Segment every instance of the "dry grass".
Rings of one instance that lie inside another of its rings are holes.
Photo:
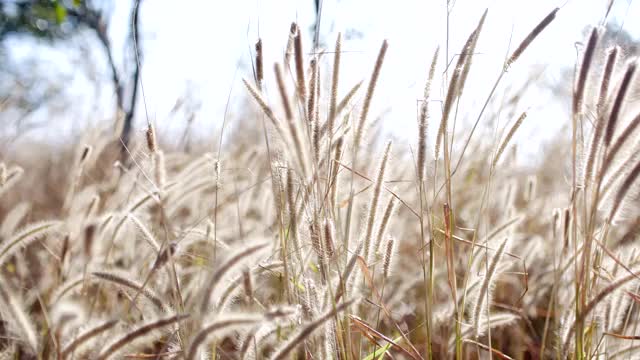
[[[255,81],[245,80],[249,98],[256,105],[217,152],[182,152],[168,148],[150,125],[145,137],[136,139],[124,164],[119,162],[117,142],[109,130],[90,130],[73,149],[59,150],[51,163],[42,157],[46,149],[31,147],[28,153],[5,154],[0,165],[0,316],[0,348],[3,358],[45,359],[144,358],[189,359],[349,359],[606,358],[639,356],[640,257],[634,246],[637,231],[640,160],[636,138],[640,117],[629,109],[627,95],[637,86],[636,61],[621,65],[615,48],[608,52],[597,47],[600,31],[592,31],[575,79],[571,134],[561,133],[538,168],[518,166],[511,140],[526,116],[519,93],[506,95],[512,102],[493,98],[506,70],[518,71],[517,60],[535,38],[543,37],[559,11],[555,8],[509,56],[478,117],[494,125],[455,133],[450,125],[470,71],[476,43],[481,42],[486,12],[465,44],[448,84],[442,114],[428,106],[434,73],[445,63],[435,50],[416,125],[416,161],[399,146],[377,149],[369,112],[380,71],[385,71],[383,57],[394,48],[384,40],[377,58],[365,65],[373,69],[366,94],[359,94],[360,83],[339,89],[341,38],[336,41],[334,56],[315,54],[306,70],[302,40],[296,24],[292,24],[287,53],[274,67],[277,93],[267,97],[261,41],[257,42]],[[440,119],[435,149],[429,147],[426,134],[430,119]],[[497,130],[499,114],[521,114],[510,127]],[[604,74],[596,73],[591,62],[606,62]],[[593,125],[586,116],[597,113]],[[591,87],[601,90],[591,98]],[[319,84],[329,78],[327,90]]]

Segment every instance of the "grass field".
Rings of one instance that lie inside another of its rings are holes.
[[[364,82],[339,89],[341,38],[325,53],[308,56],[296,23],[292,25],[285,56],[273,67],[263,62],[261,41],[256,46],[254,74],[245,79],[248,109],[234,126],[223,125],[217,139],[187,152],[167,146],[151,122],[122,152],[118,136],[121,123],[90,130],[66,149],[36,143],[4,157],[0,165],[0,359],[489,359],[630,359],[639,357],[640,258],[637,249],[640,160],[637,141],[640,117],[630,104],[638,79],[636,60],[625,60],[619,47],[606,48],[599,43],[603,30],[594,27],[580,52],[573,81],[572,110],[565,127],[534,167],[518,162],[513,136],[528,118],[521,93],[507,93],[502,100],[494,96],[507,72],[518,72],[518,59],[556,18],[556,8],[525,39],[517,39],[492,90],[477,101],[486,106],[471,118],[474,128],[457,128],[458,110],[486,17],[482,16],[447,73],[443,102],[437,114],[430,105],[434,74],[446,71],[442,53],[434,52],[410,147],[385,140],[370,113],[389,44],[383,40],[378,56],[362,66]],[[276,93],[265,96],[264,72],[274,70]],[[428,141],[427,128],[438,129],[435,141]]]

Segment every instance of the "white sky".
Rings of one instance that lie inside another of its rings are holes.
[[[190,99],[202,105],[196,119],[198,131],[219,131],[229,90],[235,99],[247,95],[240,79],[253,77],[250,68],[253,46],[259,36],[263,39],[265,54],[265,72],[267,84],[273,84],[272,66],[275,61],[281,61],[291,21],[297,21],[306,32],[305,51],[311,51],[310,31],[314,15],[312,0],[237,0],[227,1],[185,0],[178,3],[172,0],[143,0],[141,21],[144,58],[142,77],[149,114],[161,130],[181,129],[185,122],[169,114],[176,100],[189,92]],[[323,3],[321,38],[331,50],[338,32],[358,31],[362,38],[344,41],[342,74],[340,94],[344,94],[356,81],[368,79],[382,40],[388,39],[389,47],[370,113],[373,117],[389,109],[384,127],[400,138],[414,142],[416,101],[421,95],[433,50],[440,45],[439,74],[444,70],[446,33],[446,0],[431,1],[419,0],[378,1],[328,0]],[[600,23],[608,0],[456,0],[450,16],[449,59],[458,51],[477,23],[485,8],[489,10],[469,79],[461,114],[474,118],[500,71],[512,35],[512,50],[545,15],[555,7],[561,7],[556,20],[540,36],[511,69],[503,84],[521,81],[542,65],[547,67],[541,82],[558,80],[561,69],[574,64],[576,55],[575,42],[583,40],[582,31],[587,25]],[[528,94],[521,110],[529,109],[529,116],[522,128],[525,135],[547,133],[568,121],[560,104],[546,91],[537,90]],[[625,29],[636,37],[640,36],[640,26],[633,20],[640,18],[640,6],[627,0],[617,0],[614,5],[611,17],[618,21],[625,20]],[[119,56],[128,20],[128,2],[119,2],[112,17],[110,33]],[[110,104],[103,105],[101,112],[87,106],[86,113],[80,116],[106,118],[113,108]],[[434,99],[442,99],[443,86],[439,81],[431,94]],[[145,112],[141,105],[137,112],[137,125],[142,126]],[[324,76],[330,74],[330,66],[324,66]],[[103,77],[106,86],[110,86],[107,72]],[[323,64],[328,64],[333,59],[327,55]],[[438,103],[431,106],[436,112]]]
[[[153,34],[153,39],[145,40],[146,59],[143,79],[150,111],[161,122],[173,105],[176,98],[184,93],[186,84],[194,87],[196,95],[203,104],[198,123],[219,125],[229,90],[233,84],[233,98],[246,93],[239,78],[252,76],[248,66],[241,68],[234,81],[234,74],[237,63],[250,64],[252,46],[260,35],[264,41],[266,82],[273,84],[272,63],[281,60],[291,21],[297,20],[303,28],[309,30],[314,16],[313,1],[207,1],[189,0],[176,7],[174,1],[156,0],[143,3],[145,33]],[[351,28],[363,34],[362,39],[345,41],[341,85],[342,95],[357,81],[368,78],[382,40],[388,38],[389,48],[374,99],[371,115],[376,116],[387,109],[391,111],[385,119],[385,128],[402,138],[414,139],[416,99],[420,99],[433,50],[440,45],[439,71],[444,70],[446,33],[446,1],[324,1],[321,28],[321,35],[331,51],[338,31],[345,33]],[[513,29],[512,50],[553,7],[562,7],[555,22],[539,37],[512,69],[505,82],[521,80],[539,65],[549,65],[544,75],[553,82],[562,67],[572,66],[575,60],[575,41],[582,41],[582,31],[586,25],[599,23],[605,12],[606,0],[575,0],[566,2],[554,0],[457,0],[450,15],[449,58],[458,51],[475,26],[485,8],[489,11],[469,80],[468,105],[464,107],[474,118],[501,68]],[[522,102],[531,111],[525,128],[532,130],[558,126],[565,117],[558,104],[553,112],[548,107],[552,96],[537,93]],[[626,15],[629,19],[640,18],[640,7],[618,0],[612,12],[619,20]],[[624,27],[636,35],[640,35],[640,26],[629,20]],[[310,31],[306,32],[305,50],[311,51]],[[436,91],[434,99],[442,98]],[[325,75],[331,68],[325,65]],[[433,89],[443,91],[443,86]]]

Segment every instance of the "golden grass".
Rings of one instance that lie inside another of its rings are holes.
[[[314,54],[307,72],[299,27],[292,24],[286,55],[273,66],[278,93],[271,99],[266,92],[262,41],[256,44],[255,84],[245,80],[248,101],[255,106],[245,112],[221,149],[185,152],[168,147],[150,124],[145,135],[133,140],[128,159],[121,162],[118,141],[109,130],[91,130],[73,148],[52,150],[30,144],[30,152],[5,153],[0,166],[0,316],[0,351],[17,357],[46,359],[137,358],[269,358],[378,359],[388,355],[410,359],[540,358],[602,359],[607,354],[638,356],[640,255],[634,245],[637,230],[640,163],[635,139],[640,118],[626,105],[637,80],[635,60],[618,67],[618,48],[601,52],[596,45],[601,31],[593,29],[577,73],[570,135],[561,133],[537,166],[521,166],[516,162],[513,137],[527,115],[519,103],[536,103],[519,93],[505,95],[509,102],[494,98],[507,69],[519,71],[516,61],[536,38],[542,38],[559,11],[555,9],[526,37],[507,60],[472,129],[449,129],[470,73],[474,50],[481,37],[486,11],[466,43],[448,84],[442,110],[430,106],[434,73],[442,70],[435,50],[416,122],[415,144],[394,144],[368,131],[371,105],[381,71],[385,54],[394,48],[384,40],[377,57],[365,65],[373,68],[365,95],[357,102],[360,83],[344,91],[338,88],[342,39],[338,36],[333,56]],[[428,118],[440,119],[435,149],[428,146]],[[495,129],[502,114],[523,114],[507,129]],[[602,60],[606,64],[601,75],[590,64]],[[595,124],[588,121],[589,113],[597,113]],[[476,127],[485,118],[492,127]],[[621,78],[612,92],[609,82]],[[330,87],[321,87],[326,74]],[[57,156],[50,163],[45,153]]]

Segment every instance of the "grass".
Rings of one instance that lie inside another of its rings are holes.
[[[472,128],[455,130],[458,111],[484,22],[490,19],[485,11],[464,46],[447,83],[441,112],[429,105],[434,75],[446,63],[435,49],[416,123],[415,143],[408,152],[380,136],[368,115],[380,73],[386,71],[384,57],[394,46],[383,40],[363,95],[359,83],[339,88],[341,37],[336,40],[335,53],[305,52],[297,24],[292,24],[287,55],[274,66],[277,93],[267,97],[261,39],[256,42],[255,79],[243,80],[253,106],[216,152],[171,150],[149,123],[146,135],[133,142],[124,159],[119,156],[117,132],[110,128],[88,131],[78,144],[51,167],[43,167],[42,147],[4,157],[0,167],[0,350],[5,359],[165,358],[186,359],[322,359],[633,358],[639,355],[640,257],[634,244],[640,224],[636,207],[639,191],[640,160],[635,137],[640,118],[628,104],[636,85],[636,62],[618,59],[619,48],[601,49],[601,30],[594,29],[578,62],[569,124],[536,168],[517,164],[512,137],[533,118],[519,104],[532,101],[516,93],[494,98],[507,71],[518,71],[518,59],[554,22],[559,10],[554,8],[509,55]],[[428,126],[438,128],[435,147],[428,145]],[[497,126],[508,113],[512,124]],[[602,73],[590,64],[605,62]]]

